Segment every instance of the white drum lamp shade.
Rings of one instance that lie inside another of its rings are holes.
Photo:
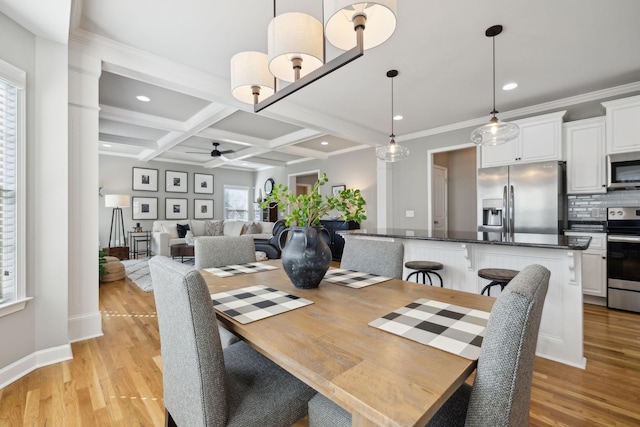
[[[267,55],[261,52],[251,51],[239,52],[231,58],[231,64],[230,68],[231,74],[231,85],[232,95],[239,101],[250,104],[254,104],[254,87],[260,88],[260,97],[270,97],[274,92],[274,82],[273,75],[269,74]]]
[[[105,207],[112,208],[119,208],[130,207],[130,195],[105,195]]]
[[[351,0],[324,0],[325,36],[330,43],[339,49],[348,50],[356,46],[356,37],[353,20],[354,16],[362,15],[366,17],[364,36],[364,49],[370,49],[386,41],[394,33],[396,25],[397,0],[381,0],[370,2],[355,3]]]
[[[323,65],[323,34],[322,23],[310,15],[296,12],[280,14],[272,19],[268,27],[268,67],[271,73],[280,80],[291,82],[296,81],[292,59],[301,59],[300,78]]]

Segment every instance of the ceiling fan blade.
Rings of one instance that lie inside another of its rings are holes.
[[[223,150],[225,151],[220,151],[220,154],[226,154],[235,152],[235,150]]]

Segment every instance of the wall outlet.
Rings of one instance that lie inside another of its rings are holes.
[[[411,218],[415,216],[414,214],[414,210],[406,210],[405,215],[407,218]]]

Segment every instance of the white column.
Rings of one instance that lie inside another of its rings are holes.
[[[101,73],[101,60],[70,48],[69,53],[69,200],[69,316],[68,320],[69,338],[71,342],[102,335],[99,301],[98,257],[99,243],[99,213],[98,209],[99,197],[99,155],[98,151],[99,129],[99,80]]]
[[[393,199],[392,164],[378,159],[377,162],[377,228],[380,229],[392,228],[393,224]]]

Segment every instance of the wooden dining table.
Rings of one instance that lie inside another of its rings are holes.
[[[368,325],[368,323],[418,299],[424,298],[490,312],[495,298],[395,279],[357,289],[348,287],[323,280],[318,288],[305,290],[294,287],[284,271],[279,260],[269,260],[277,269],[222,278],[203,270],[201,272],[212,294],[255,285],[264,285],[312,301],[310,305],[245,324],[240,323],[217,311],[218,318],[227,328],[243,338],[246,342],[289,372],[351,413],[353,426],[423,426],[475,369],[477,362]]]

